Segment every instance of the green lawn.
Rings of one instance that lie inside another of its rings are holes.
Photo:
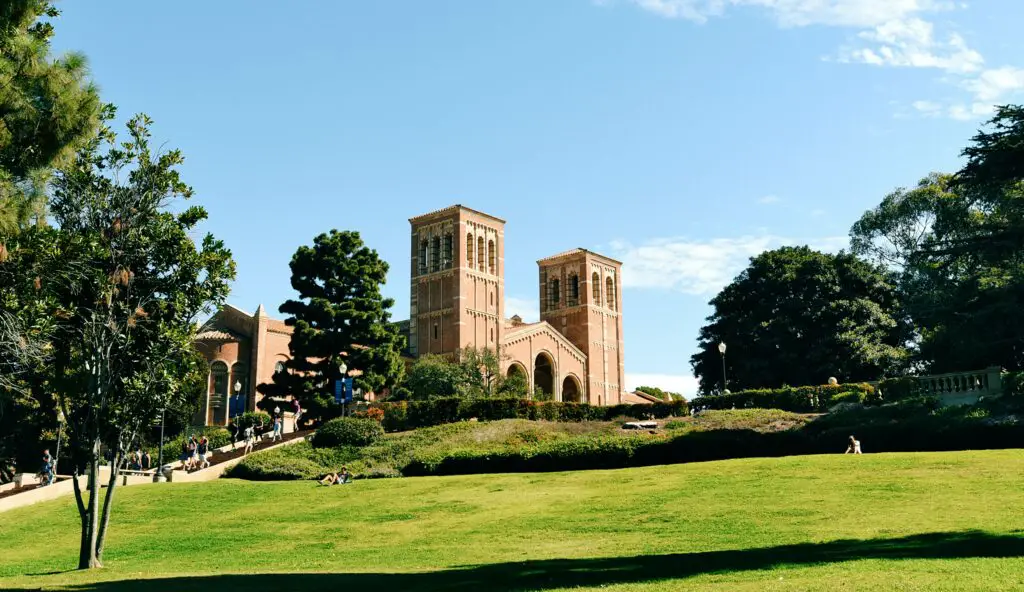
[[[1024,590],[1024,450],[976,452],[815,456],[744,460],[604,471],[359,481],[344,487],[320,488],[309,482],[262,483],[227,480],[203,484],[147,485],[120,490],[103,571],[72,572],[79,528],[72,498],[0,514],[0,589],[151,590],[202,590],[209,592],[316,589],[390,590],[734,590]],[[140,578],[171,578],[156,582],[139,582]]]

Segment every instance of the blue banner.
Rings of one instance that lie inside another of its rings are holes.
[[[348,377],[344,379],[345,386],[344,393],[344,399],[347,404],[353,400],[353,378]]]
[[[334,390],[335,400],[336,404],[341,404],[345,394],[346,388],[346,379],[337,379],[334,386],[335,386]]]

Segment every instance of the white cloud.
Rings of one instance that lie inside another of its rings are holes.
[[[943,115],[960,120],[975,120],[990,115],[994,104],[1004,103],[1024,92],[1024,69],[1008,65],[997,68],[985,68],[984,55],[969,46],[963,36],[952,30],[937,32],[932,18],[938,14],[969,9],[968,4],[949,0],[625,0],[643,9],[666,18],[686,19],[702,23],[712,18],[722,16],[731,9],[759,9],[766,12],[782,27],[830,26],[855,31],[850,43],[840,48],[837,56],[839,62],[864,64],[881,67],[913,68],[938,70],[952,77],[951,83],[970,94],[970,99],[945,101],[941,106],[932,101],[917,101],[912,106],[920,116],[933,117]],[[608,4],[610,0],[594,0],[600,4]]]
[[[942,114],[943,108],[941,104],[933,101],[920,100],[912,103],[912,107],[919,112],[926,116],[932,117],[937,116]]]
[[[625,375],[626,387],[630,392],[641,386],[649,386],[668,391],[682,394],[689,399],[697,395],[699,384],[697,377],[686,375],[654,374],[636,374],[627,372]]]
[[[781,202],[781,198],[777,196],[773,195],[768,195],[762,197],[758,199],[758,203],[766,205],[775,204]]]
[[[539,302],[537,299],[519,298],[512,296],[506,296],[505,301],[505,316],[509,318],[517,314],[527,323],[537,322],[539,319]]]
[[[966,80],[962,85],[973,94],[976,102],[992,104],[1024,89],[1024,69],[1005,66],[1000,68],[986,70],[975,78]]]
[[[846,247],[848,242],[846,237],[830,237],[808,240],[797,240],[770,235],[751,236],[705,240],[691,240],[684,238],[653,239],[639,245],[617,240],[610,244],[610,254],[623,262],[622,280],[624,288],[674,289],[692,295],[703,296],[715,294],[745,268],[750,258],[770,249],[786,245],[808,244],[812,248],[829,252],[834,252]]]

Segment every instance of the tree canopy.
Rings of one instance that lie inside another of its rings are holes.
[[[390,319],[394,300],[382,296],[381,292],[389,267],[374,250],[364,244],[358,232],[333,230],[315,237],[313,245],[300,247],[291,260],[291,284],[298,294],[297,298],[285,302],[278,310],[287,317],[285,323],[294,328],[289,345],[290,359],[285,362],[286,371],[275,374],[273,384],[260,386],[261,393],[273,395],[292,395],[298,398],[314,417],[334,404],[333,383],[340,377],[339,366],[343,361],[354,378],[355,387],[376,393],[400,383],[405,373],[401,353],[405,346],[404,339]]]
[[[87,64],[83,54],[73,53],[54,60],[50,54],[50,42],[54,29],[49,21],[60,14],[48,0],[7,0],[0,4],[0,234],[9,233],[33,221],[42,221],[45,213],[46,187],[53,167],[69,162],[75,153],[98,129],[101,113],[101,104],[95,86],[86,80]]]
[[[515,372],[510,376],[503,376],[500,370],[502,355],[499,351],[489,348],[467,348],[459,351],[455,361],[436,355],[425,355],[418,358],[410,370],[405,382],[410,398],[419,400],[442,397],[482,398],[492,396],[526,398],[529,394],[529,386],[524,376]]]
[[[807,247],[785,247],[753,257],[748,267],[710,302],[714,310],[699,334],[699,351],[691,357],[691,366],[700,380],[700,391],[706,395],[722,388],[722,360],[717,345],[725,341],[728,389],[780,387],[784,385],[823,384],[832,375],[846,381],[872,380],[901,369],[908,355],[904,347],[910,330],[902,315],[894,274],[845,252],[837,255],[816,252]]]

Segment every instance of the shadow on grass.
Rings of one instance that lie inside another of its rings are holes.
[[[68,589],[83,592],[125,592],[161,590],[217,592],[246,591],[343,589],[392,591],[465,590],[503,592],[646,582],[684,578],[701,574],[722,573],[834,563],[864,559],[900,560],[905,559],[1004,558],[1024,556],[1024,536],[995,535],[977,531],[956,533],[934,533],[890,539],[842,540],[819,544],[808,543],[755,549],[628,557],[542,560],[472,566],[422,573],[324,573],[223,575],[116,581],[74,586]]]

